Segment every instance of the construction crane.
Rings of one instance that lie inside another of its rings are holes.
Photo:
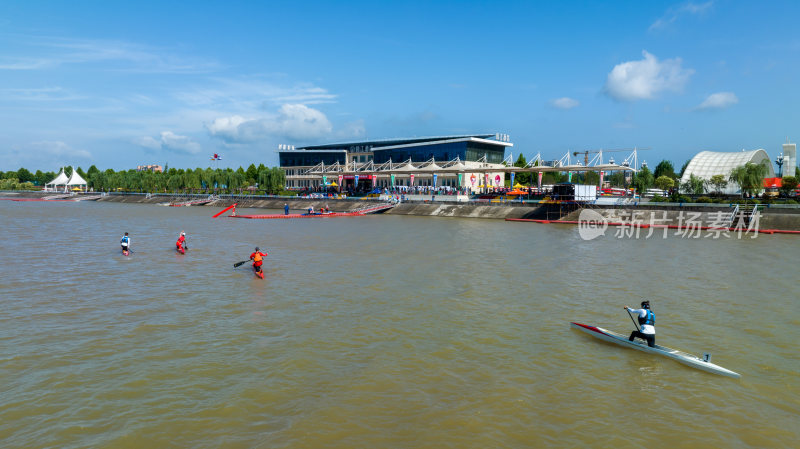
[[[573,156],[584,155],[584,166],[589,166],[589,160],[588,155],[595,153],[618,152],[643,151],[652,149],[648,147],[646,148],[639,148],[613,149],[609,149],[603,150],[605,149],[594,150],[578,151],[572,152]]]

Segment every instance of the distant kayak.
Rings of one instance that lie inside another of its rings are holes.
[[[593,336],[622,346],[629,347],[645,352],[661,355],[675,360],[688,366],[708,372],[730,377],[737,378],[742,377],[737,373],[698,357],[681,351],[658,345],[651,348],[646,344],[637,342],[637,341],[632,342],[624,335],[598,327],[572,322],[570,327],[581,330]]]

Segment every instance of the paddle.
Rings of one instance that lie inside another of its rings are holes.
[[[247,260],[239,262],[238,262],[233,265],[234,267],[235,268],[236,268],[250,261],[251,260]]]
[[[639,326],[630,313],[630,312],[626,305],[625,309],[630,318],[635,326],[637,331],[641,331],[640,327]]]

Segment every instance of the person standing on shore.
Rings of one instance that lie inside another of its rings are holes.
[[[289,215],[289,208],[288,203],[285,203],[284,208],[285,215]]]
[[[641,303],[641,309],[632,309],[626,306],[624,308],[629,312],[636,313],[640,329],[632,332],[629,338],[629,341],[633,341],[636,337],[646,340],[649,347],[655,347],[655,327],[654,329],[655,318],[654,314],[650,309],[650,302],[646,300]]]
[[[131,245],[131,240],[128,232],[125,232],[120,242],[122,249],[123,254],[127,256],[129,253],[130,243]]]

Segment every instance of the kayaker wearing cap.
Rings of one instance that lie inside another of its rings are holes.
[[[255,251],[250,255],[250,259],[253,260],[253,267],[256,272],[261,272],[261,268],[263,257],[265,257],[269,254],[260,252],[259,247],[255,247]]]
[[[655,347],[655,327],[654,329],[655,318],[654,314],[650,309],[650,302],[646,300],[641,303],[641,309],[632,309],[626,306],[624,308],[629,312],[636,313],[638,316],[638,322],[641,329],[632,332],[628,340],[633,342],[636,337],[646,340],[649,347]]]
[[[177,250],[182,253],[184,252],[184,246],[186,246],[185,236],[185,232],[182,231],[176,243]],[[188,245],[186,248],[188,249]]]

